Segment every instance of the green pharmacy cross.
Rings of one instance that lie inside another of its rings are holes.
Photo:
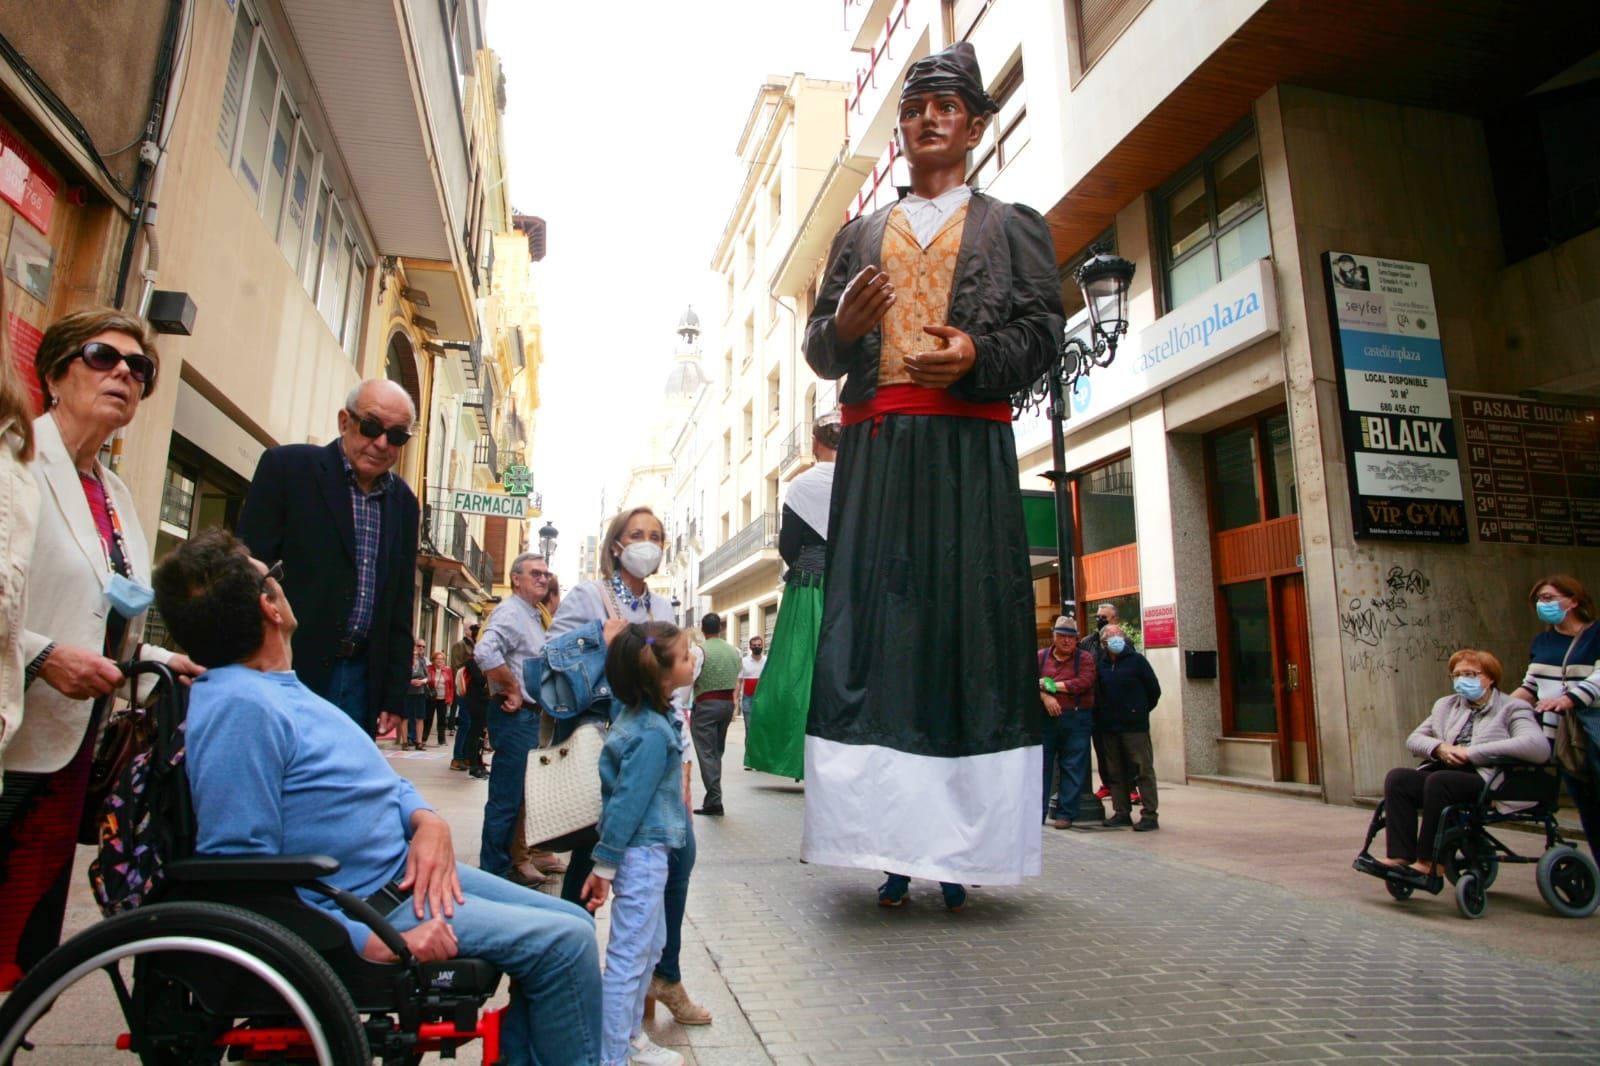
[[[506,493],[515,496],[527,496],[531,491],[533,482],[531,469],[524,465],[518,464],[507,467],[503,473],[502,484]]]

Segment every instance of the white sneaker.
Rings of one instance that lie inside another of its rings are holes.
[[[685,1060],[682,1055],[672,1050],[658,1046],[641,1030],[631,1038],[630,1043],[633,1050],[629,1062],[635,1066],[684,1066]]]

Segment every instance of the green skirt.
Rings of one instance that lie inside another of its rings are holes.
[[[797,780],[804,778],[804,747],[817,642],[822,619],[823,589],[821,574],[796,574],[796,579],[786,586],[771,641],[771,653],[747,713],[745,765],[751,769]]]

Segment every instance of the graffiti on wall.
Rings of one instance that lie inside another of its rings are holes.
[[[1442,590],[1420,569],[1394,566],[1385,571],[1374,594],[1348,597],[1340,614],[1340,631],[1346,639],[1346,664],[1349,670],[1391,677],[1419,665],[1447,662],[1453,651],[1462,646],[1460,632],[1474,628],[1470,600],[1460,591]]]

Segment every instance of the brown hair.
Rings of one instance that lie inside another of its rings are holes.
[[[1473,649],[1460,649],[1452,655],[1448,664],[1447,671],[1452,675],[1460,663],[1464,662],[1476,667],[1490,679],[1492,685],[1498,689],[1502,679],[1503,667],[1497,657],[1487,650]]]
[[[91,307],[67,315],[59,319],[45,332],[35,356],[35,368],[37,379],[44,394],[46,407],[50,406],[48,382],[60,379],[64,374],[67,363],[90,338],[108,331],[122,332],[137,341],[141,349],[155,364],[156,371],[144,386],[142,395],[147,397],[155,390],[159,369],[159,355],[157,351],[155,330],[143,319],[111,307]]]
[[[1552,586],[1565,597],[1572,599],[1575,604],[1574,608],[1580,619],[1586,623],[1595,619],[1595,606],[1591,595],[1577,578],[1568,574],[1558,573],[1543,577],[1533,585],[1528,594],[1528,601],[1531,607],[1537,604],[1539,591],[1546,585]]]
[[[20,435],[23,444],[17,455],[21,461],[28,462],[33,458],[34,440],[32,421],[34,416],[32,399],[23,381],[20,369],[14,364],[7,341],[9,331],[4,312],[3,282],[0,282],[0,425],[9,420],[13,423],[11,428]]]
[[[672,662],[672,652],[683,632],[671,623],[659,621],[631,624],[612,639],[606,658],[606,676],[615,698],[625,707],[648,707],[663,714],[670,714],[669,670]]]
[[[608,526],[598,562],[601,573],[608,580],[616,574],[617,561],[612,554],[612,545],[619,540],[631,520],[637,515],[646,514],[653,518],[665,533],[664,524],[649,506],[640,506],[619,513]]]

